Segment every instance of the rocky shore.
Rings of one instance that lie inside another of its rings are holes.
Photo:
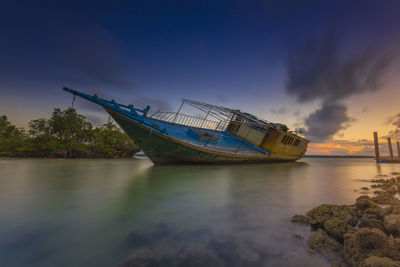
[[[396,197],[400,192],[400,173],[392,172],[393,177],[385,179],[383,178],[371,180],[371,189],[363,187],[361,193],[368,191],[373,191],[373,197],[365,195],[358,197],[353,205],[336,205],[324,204],[314,208],[309,211],[304,215],[294,215],[291,222],[310,225],[313,231],[307,241],[310,248],[310,253],[318,253],[332,261],[332,266],[347,266],[352,267],[356,266],[365,267],[400,267],[400,200]],[[341,258],[341,262],[336,260]]]

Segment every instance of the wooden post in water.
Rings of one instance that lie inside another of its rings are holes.
[[[396,141],[397,147],[398,156],[400,159],[400,144],[398,140],[397,143]]]
[[[393,151],[391,142],[391,138],[390,137],[386,140],[388,140],[388,144],[389,148],[390,157],[393,158]]]
[[[379,154],[379,147],[378,140],[378,136],[377,132],[375,132],[373,133],[374,137],[375,151],[376,158],[376,162],[379,162],[380,159],[378,158],[380,157]]]

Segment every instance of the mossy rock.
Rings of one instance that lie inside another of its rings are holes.
[[[176,262],[175,266],[178,267],[195,267],[212,266],[221,267],[225,266],[222,263],[212,251],[206,249],[200,248],[186,248],[181,251],[180,251],[176,260]]]
[[[374,183],[385,183],[386,181],[386,180],[382,178],[380,179],[372,179],[371,182]]]
[[[368,196],[361,196],[356,199],[356,201],[355,206],[357,210],[361,210],[362,211],[369,208],[373,208],[380,207]]]
[[[307,242],[311,249],[312,249],[325,257],[329,259],[333,259],[333,260],[341,258],[343,255],[343,245],[338,242],[337,240],[330,236],[324,231],[320,229],[318,229],[318,230],[312,233]]]
[[[301,224],[307,225],[311,224],[311,219],[303,215],[294,215],[292,218],[291,222]]]
[[[390,212],[389,210],[388,214],[392,213],[390,214],[400,214],[400,207],[398,206],[393,206],[391,207],[390,208]],[[387,209],[389,209],[388,207]]]
[[[161,267],[162,265],[159,260],[156,257],[150,250],[144,249],[135,252],[129,256],[118,265],[118,267]]]
[[[400,206],[400,200],[396,198],[395,198],[391,195],[389,195],[385,193],[381,194],[380,194],[372,198],[373,201],[377,203],[385,205],[389,205]]]
[[[371,256],[361,261],[359,267],[400,267],[400,263],[391,259],[387,257],[383,257]]]
[[[374,219],[379,220],[379,217],[377,215],[373,214],[362,214],[361,219],[363,218],[366,219]]]
[[[349,266],[359,266],[362,261],[370,256],[389,257],[395,260],[400,259],[400,252],[398,249],[400,243],[397,244],[394,240],[390,238],[382,231],[378,229],[361,228],[356,232],[352,234],[346,234],[344,237],[344,258],[346,262]]]
[[[391,214],[384,217],[383,225],[388,233],[394,235],[392,236],[399,237],[400,235],[400,215],[398,214]]]
[[[359,224],[358,225],[359,228],[376,228],[382,231],[386,231],[384,225],[383,226],[383,221],[378,219],[376,215],[372,214],[364,214],[360,220]]]
[[[355,228],[344,221],[337,218],[333,218],[328,220],[324,223],[324,228],[326,232],[327,233],[331,236],[333,237],[340,242],[343,243],[345,233],[353,233],[357,230]]]
[[[318,227],[322,228],[327,220],[335,218],[342,220],[347,223],[353,226],[357,225],[358,219],[354,207],[343,205],[337,205],[323,204],[307,212],[307,216],[311,219],[311,222],[314,227]]]
[[[384,208],[380,207],[381,206],[377,206],[375,207],[371,207],[363,210],[363,215],[366,214],[371,214],[376,215],[379,219],[383,219],[386,215],[388,215]]]

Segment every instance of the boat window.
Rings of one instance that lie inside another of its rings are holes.
[[[297,139],[295,140],[293,145],[295,146],[299,146],[301,142],[299,139]]]
[[[290,140],[290,137],[288,136],[285,142],[285,144],[289,144]]]
[[[281,141],[281,142],[285,144],[286,140],[288,136],[286,135],[284,135],[284,136]]]
[[[292,145],[293,137],[289,137],[287,143],[288,144],[290,145],[291,143]]]

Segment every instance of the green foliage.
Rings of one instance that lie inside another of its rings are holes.
[[[139,150],[130,138],[116,126],[110,118],[106,123],[98,127],[93,127],[91,123],[85,119],[85,117],[77,113],[75,109],[69,108],[63,111],[57,108],[55,108],[50,119],[44,118],[33,120],[29,123],[29,131],[17,128],[9,122],[6,116],[0,116],[0,155],[7,156],[15,156],[19,157],[23,156],[50,157],[83,157],[96,158],[125,157],[130,156]]]
[[[13,154],[18,156],[30,151],[31,150],[28,142],[27,141],[27,137],[24,131],[19,129],[13,125],[9,122],[7,117],[3,115],[4,116],[0,116],[0,155],[7,155],[12,150]]]

